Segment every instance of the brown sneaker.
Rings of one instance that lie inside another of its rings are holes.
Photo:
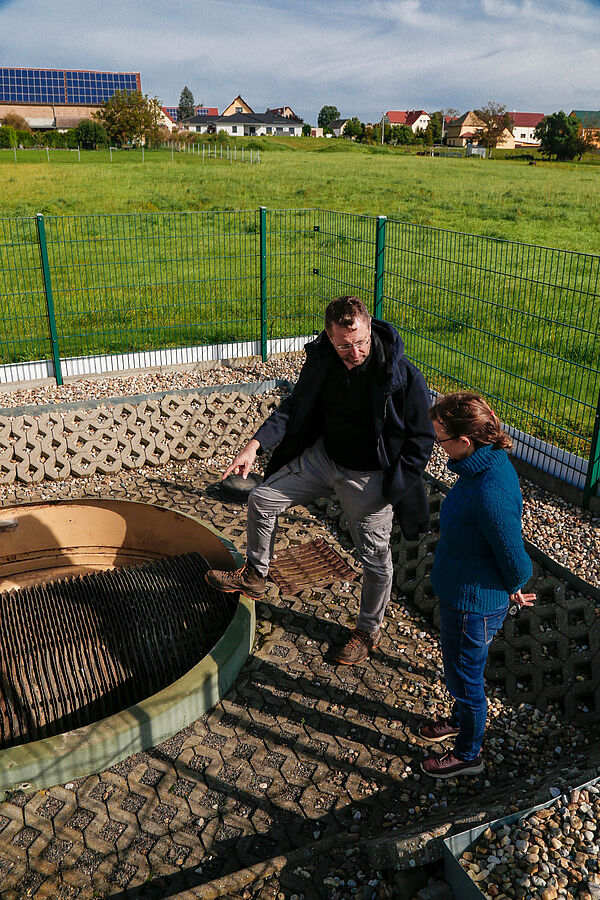
[[[381,643],[382,637],[380,630],[371,634],[355,629],[346,642],[337,652],[334,658],[336,662],[346,665],[353,665],[361,662],[368,657],[372,649],[376,648]]]
[[[424,760],[419,764],[422,772],[431,777],[442,779],[448,779],[456,777],[460,775],[476,775],[481,773],[484,769],[484,765],[481,754],[473,760],[469,761],[464,761],[454,756],[452,752],[448,752],[441,755],[434,755]]]
[[[460,727],[452,725],[449,719],[445,718],[439,718],[441,719],[429,720],[423,723],[418,727],[417,732],[418,736],[423,739],[430,742],[440,742],[448,738],[458,736]]]
[[[237,570],[231,571],[209,570],[205,575],[205,579],[210,586],[222,592],[239,592],[252,599],[260,599],[266,591],[266,578],[261,576],[247,560],[244,565]]]

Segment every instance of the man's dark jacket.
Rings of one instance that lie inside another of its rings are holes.
[[[404,355],[404,344],[396,329],[385,321],[372,319],[373,353],[377,354],[372,406],[379,461],[384,474],[383,483],[383,496],[392,506],[406,539],[415,539],[429,527],[428,504],[421,475],[431,454],[434,434],[428,411],[431,402],[429,392],[422,374]],[[268,477],[313,445],[321,435],[319,397],[338,355],[324,330],[316,339],[305,346],[306,358],[294,390],[260,427],[254,436],[264,452],[277,445],[265,473]]]

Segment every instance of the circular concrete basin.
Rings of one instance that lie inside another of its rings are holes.
[[[28,504],[0,509],[0,592],[42,585],[72,576],[147,564],[159,559],[199,552],[212,567],[231,569],[240,564],[230,543],[204,522],[170,509],[138,502],[86,499]],[[117,713],[74,730],[0,750],[0,790],[42,788],[103,770],[136,752],[164,741],[213,706],[231,686],[252,648],[255,624],[254,603],[241,596],[230,623],[210,651],[182,676],[158,692]],[[127,626],[127,610],[123,610],[123,625]]]

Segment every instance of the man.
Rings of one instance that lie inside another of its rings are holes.
[[[433,447],[433,429],[428,414],[431,399],[422,374],[404,355],[402,338],[389,323],[371,318],[365,305],[356,297],[342,296],[330,302],[325,313],[325,331],[305,347],[306,359],[292,395],[281,403],[227,468],[223,478],[234,472],[246,478],[258,454],[276,447],[266,470],[264,483],[253,490],[248,499],[247,554],[246,565],[234,572],[209,570],[205,578],[214,588],[228,592],[238,591],[258,600],[265,592],[278,514],[291,506],[310,502],[319,497],[335,494],[342,506],[364,572],[358,625],[336,655],[337,662],[350,665],[363,661],[381,641],[380,628],[391,591],[393,571],[389,540],[395,511],[405,536],[413,539],[428,528],[428,507],[421,475]]]

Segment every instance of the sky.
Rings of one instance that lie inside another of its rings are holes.
[[[389,109],[455,109],[462,113],[495,100],[510,110],[548,113],[561,109],[600,109],[600,0],[289,0],[92,0],[0,0],[0,66],[67,68],[141,72],[143,92],[159,98],[163,105],[177,105],[184,84],[192,90],[195,102],[224,109],[239,93],[255,112],[288,104],[303,120],[315,124],[320,107],[334,104],[345,118],[356,114],[363,122],[376,121]]]

